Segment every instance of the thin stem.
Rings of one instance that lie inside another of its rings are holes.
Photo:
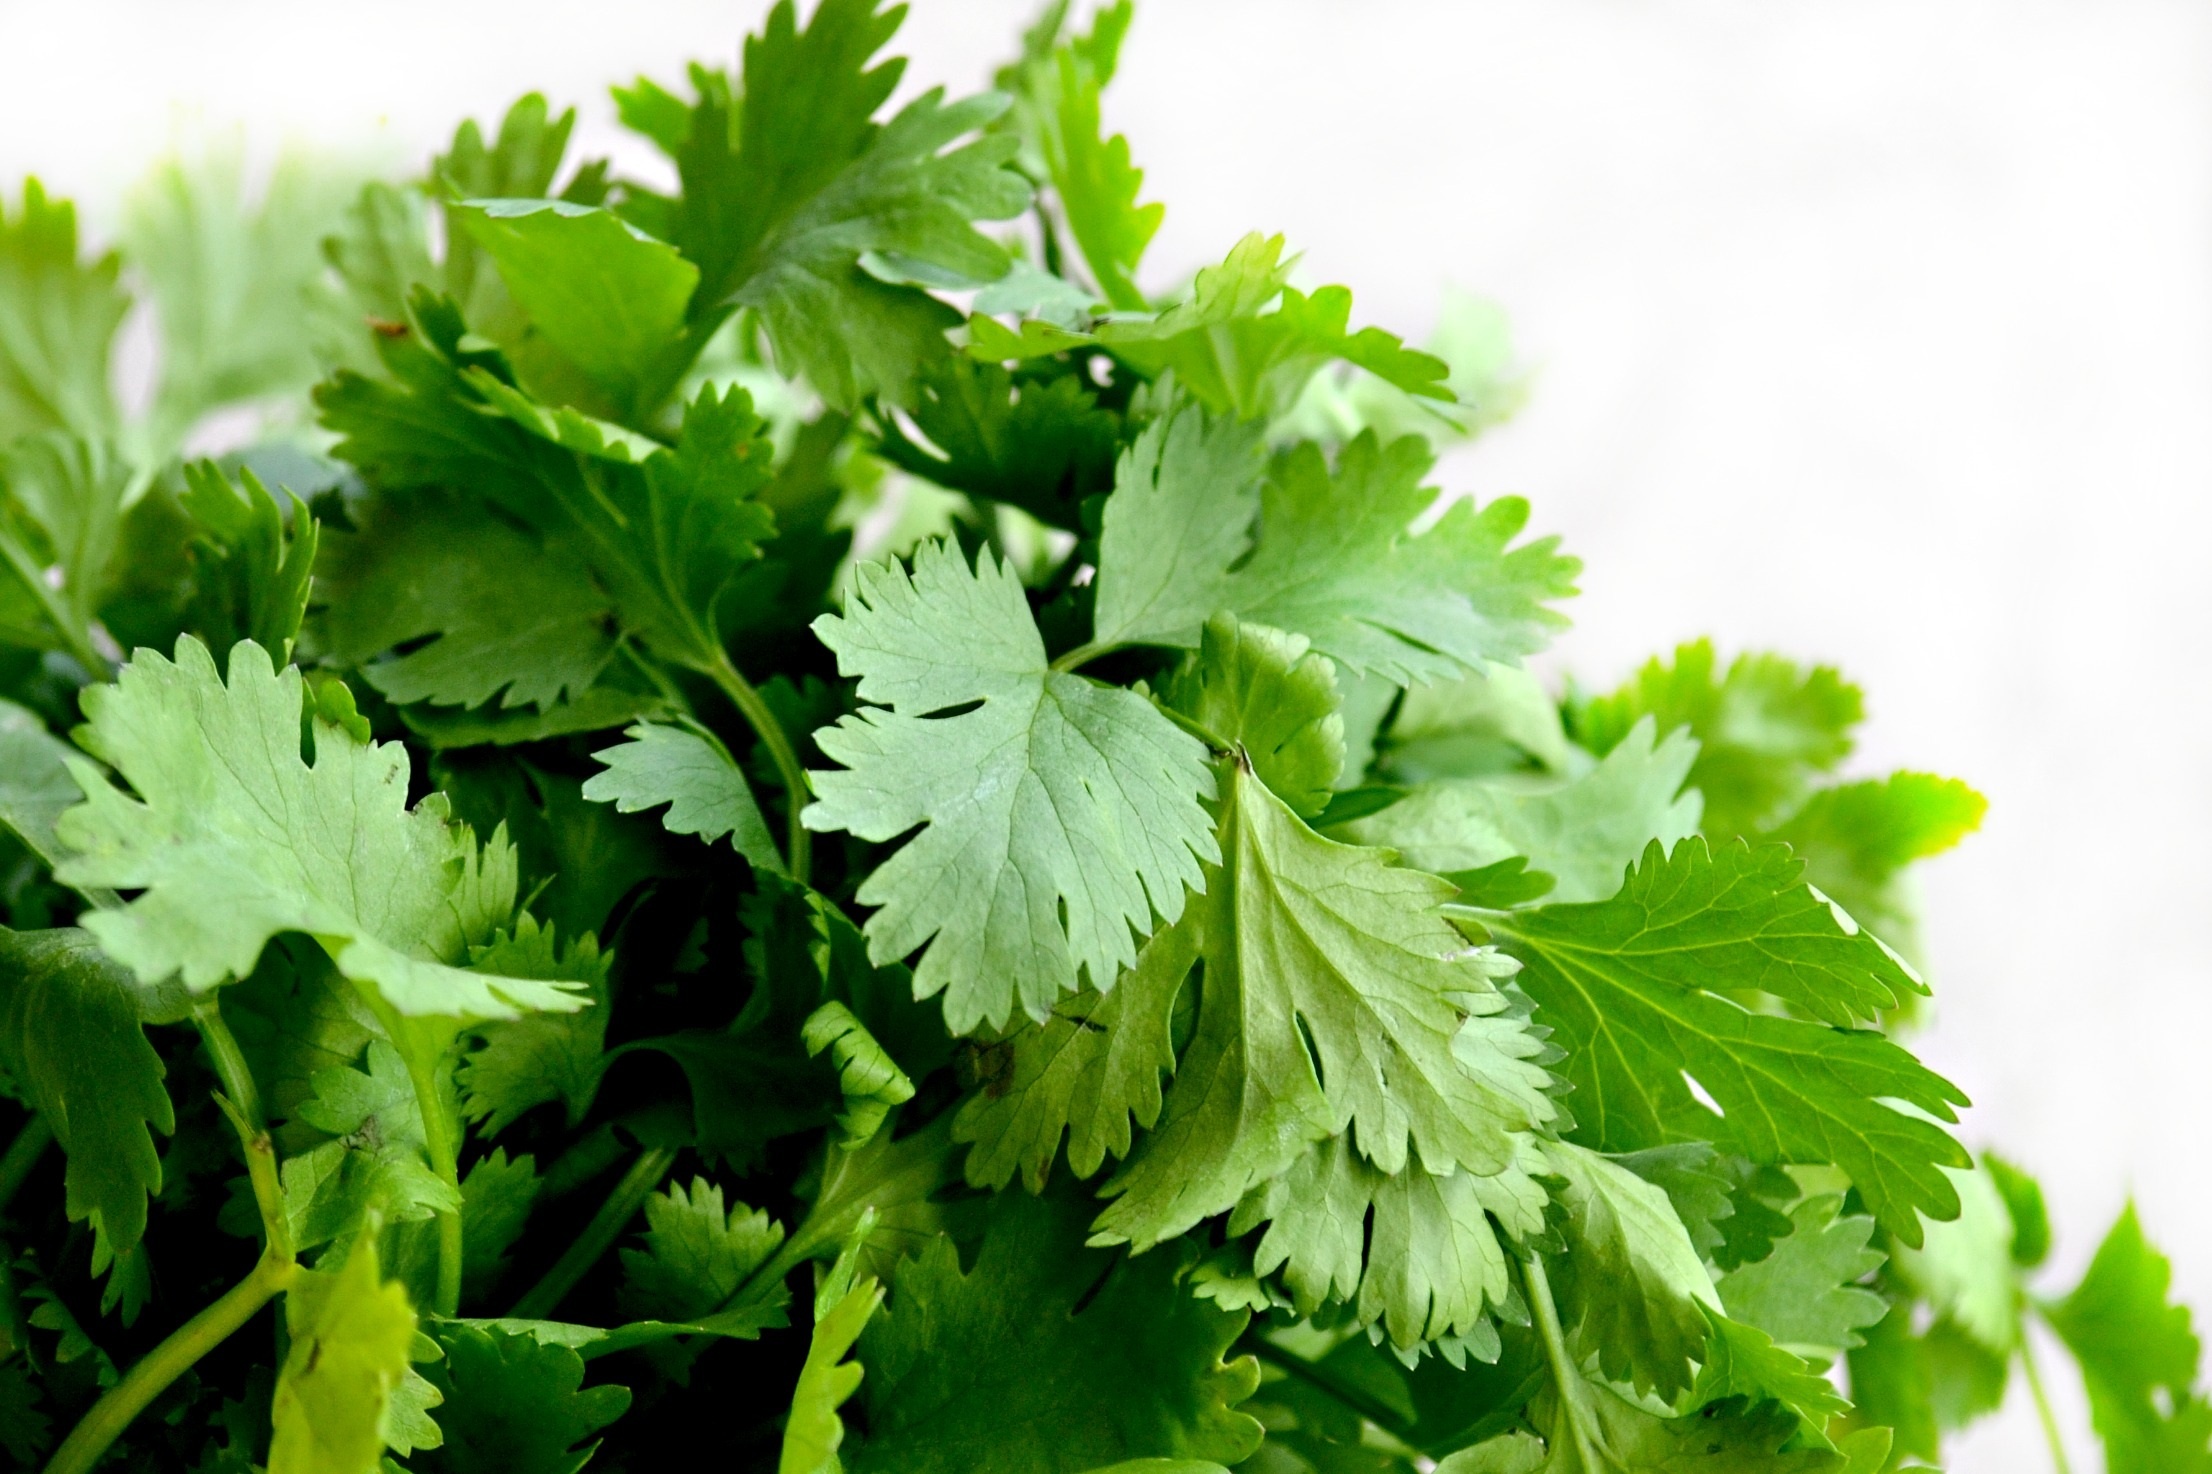
[[[736,668],[726,653],[717,646],[714,665],[708,673],[746,719],[771,757],[787,789],[787,833],[786,860],[792,877],[803,885],[808,882],[811,860],[811,836],[800,820],[809,791],[803,767],[786,730],[757,690]]]
[[[1582,1379],[1580,1370],[1569,1353],[1540,1255],[1532,1253],[1522,1266],[1529,1299],[1550,1363],[1560,1404],[1560,1418],[1565,1421],[1575,1450],[1580,1474],[1601,1474],[1601,1467],[1593,1450],[1580,1397]]]
[[[250,1275],[162,1341],[92,1407],[46,1465],[46,1474],[85,1474],[96,1466],[137,1415],[195,1363],[247,1323],[271,1298],[288,1287],[298,1271],[290,1255],[265,1252]]]
[[[2030,1341],[2023,1326],[2020,1349],[2026,1379],[2052,1457],[2055,1474],[2072,1474],[2054,1413],[2041,1378]]]
[[[550,1315],[578,1282],[615,1242],[648,1196],[656,1189],[675,1160],[676,1152],[669,1148],[649,1148],[641,1153],[577,1239],[537,1284],[516,1303],[509,1316],[518,1319],[542,1319]]]
[[[191,1016],[208,1051],[224,1092],[254,1132],[266,1130],[266,1122],[256,1082],[239,1045],[221,1015],[218,993],[210,992],[194,1002]]]
[[[0,1156],[0,1211],[4,1211],[54,1139],[51,1127],[43,1116],[34,1114],[19,1131],[4,1156]]]
[[[1071,672],[1119,647],[1111,643],[1088,642],[1067,652],[1050,662],[1050,670],[1057,672]]]
[[[1413,1441],[1412,1432],[1401,1417],[1379,1401],[1358,1388],[1329,1375],[1324,1369],[1269,1342],[1263,1336],[1247,1336],[1242,1346],[1263,1362],[1335,1399],[1367,1421],[1409,1443]]]
[[[113,668],[90,642],[88,632],[78,625],[60,601],[59,592],[47,583],[43,572],[14,538],[0,534],[0,553],[16,574],[19,581],[35,598],[70,656],[96,681],[106,679]]]
[[[450,1104],[437,1079],[435,1062],[422,1060],[420,1050],[404,1050],[409,1075],[419,1102],[424,1128],[426,1154],[432,1171],[451,1189],[457,1206],[460,1200],[460,1185],[457,1161],[459,1131]],[[458,1207],[438,1213],[438,1261],[434,1305],[437,1313],[448,1318],[458,1313],[462,1282],[464,1246],[462,1210]]]

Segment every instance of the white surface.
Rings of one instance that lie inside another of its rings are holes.
[[[2201,1146],[2212,1105],[2212,846],[2207,634],[2212,634],[2212,11],[2150,0],[1765,4],[1154,0],[1140,17],[1108,109],[1170,210],[1152,259],[1157,280],[1216,257],[1246,228],[1285,229],[1317,277],[1354,285],[1362,318],[1418,335],[1448,281],[1499,299],[1541,375],[1525,416],[1449,466],[1453,486],[1524,494],[1590,567],[1555,665],[1609,683],[1647,653],[1699,634],[1837,661],[1870,692],[1864,772],[1905,764],[1967,776],[1993,799],[1987,830],[1925,874],[1938,1018],[1924,1051],[1977,1099],[1969,1139],[2002,1143],[2052,1189],[2069,1276],[2131,1189],[2191,1300],[2212,1308],[2212,1197]],[[31,169],[86,197],[94,217],[173,130],[243,122],[254,139],[377,140],[387,157],[417,158],[466,110],[488,117],[529,86],[584,105],[590,148],[615,138],[599,84],[701,55],[727,57],[761,4],[381,3],[24,4],[0,2],[0,179]],[[1004,0],[923,0],[905,38],[914,80],[978,86],[1029,7]],[[2046,1467],[2019,1388],[2004,1417],[1954,1448],[1950,1467],[1972,1474]],[[2092,1467],[2077,1385],[2055,1377],[2080,1468]]]

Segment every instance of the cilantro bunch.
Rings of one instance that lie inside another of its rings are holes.
[[[572,117],[525,97],[490,135],[468,123],[423,180],[361,186],[291,165],[257,198],[222,161],[158,174],[106,256],[34,181],[0,212],[0,1126],[0,1444],[17,1466],[317,1474],[718,1466],[800,1473],[1878,1471],[1937,1457],[1940,1434],[1997,1405],[2017,1364],[2050,1422],[2026,1327],[2038,1321],[2077,1357],[2114,1474],[2212,1468],[2197,1341],[2131,1211],[2066,1295],[2035,1288],[2052,1233],[2033,1180],[1953,1135],[1963,1095],[1897,1042],[1920,1006],[1907,871],[1974,829],[1984,804],[1965,784],[1917,772],[1843,780],[1862,698],[1835,670],[1685,645],[1609,695],[1553,697],[1520,667],[1560,626],[1578,568],[1511,497],[1480,503],[1429,484],[1437,449],[1509,414],[1519,390],[1494,319],[1455,302],[1432,353],[1356,320],[1344,287],[1302,288],[1282,239],[1251,235],[1175,292],[1141,269],[1161,212],[1101,111],[1131,12],[1122,0],[1074,31],[1054,4],[985,96],[890,104],[901,6],[784,0],[728,71],[616,89],[621,119],[668,156],[673,193],[566,156]],[[162,356],[149,402],[126,412],[111,387],[117,335],[147,313]],[[245,448],[211,461],[185,451],[243,423]]]

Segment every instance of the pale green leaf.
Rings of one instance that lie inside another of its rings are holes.
[[[313,766],[300,756],[301,677],[296,668],[275,671],[265,651],[248,641],[233,648],[227,685],[204,646],[188,637],[178,641],[175,662],[143,650],[112,685],[87,689],[84,742],[138,792],[127,796],[87,763],[72,762],[87,801],[62,815],[56,830],[71,855],[56,872],[65,881],[141,891],[127,906],[85,918],[104,950],[152,983],[180,973],[186,986],[201,991],[249,973],[267,940],[281,931],[305,932],[321,941],[346,976],[374,987],[401,1014],[487,1019],[584,1006],[574,987],[465,972],[448,961],[508,917],[514,889],[513,852],[501,839],[482,852],[465,828],[448,823],[442,797],[407,807],[408,759],[398,744],[364,744],[338,726],[315,723]]]
[[[1261,782],[1304,818],[1311,819],[1327,805],[1345,765],[1344,727],[1334,669],[1328,660],[1310,653],[1308,640],[1255,624],[1240,625],[1232,615],[1218,614],[1206,623],[1198,654],[1180,666],[1164,692],[1167,702],[1224,746],[1243,750]]]
[[[1229,762],[1220,808],[1223,859],[1199,909],[1206,968],[1195,1035],[1179,1066],[1160,1119],[1105,1191],[1116,1199],[1097,1220],[1098,1240],[1146,1248],[1234,1205],[1250,1188],[1288,1169],[1309,1143],[1350,1130],[1358,1152],[1383,1171],[1499,1173],[1517,1159],[1516,1134],[1554,1118],[1547,1071],[1534,1059],[1542,1050],[1497,986],[1511,965],[1487,949],[1470,949],[1436,909],[1451,893],[1444,881],[1390,865],[1386,853],[1340,845],[1316,836],[1242,764]]]
[[[1038,1019],[1086,973],[1098,985],[1135,960],[1135,935],[1181,915],[1184,895],[1218,851],[1200,799],[1213,790],[1202,747],[1139,695],[1051,669],[1014,572],[984,553],[973,572],[952,545],[934,541],[918,550],[911,575],[899,565],[863,565],[846,613],[815,623],[869,708],[815,734],[818,747],[844,769],[811,774],[818,801],[805,811],[806,826],[881,841],[927,826],[861,883],[858,901],[878,908],[866,923],[871,957],[880,964],[925,947],[915,967],[916,996],[944,993],[948,1027],[960,1034],[986,1020],[1002,1025],[1016,1005]]]
[[[341,1267],[328,1271],[300,1271],[284,1299],[292,1346],[276,1382],[268,1474],[369,1474],[378,1468],[385,1442],[382,1431],[388,1402],[407,1374],[417,1328],[415,1313],[399,1283],[382,1281],[372,1235],[357,1239]]]
[[[648,1227],[642,1248],[621,1251],[625,1279],[619,1300],[624,1314],[639,1318],[686,1322],[719,1310],[782,1244],[785,1231],[764,1212],[738,1203],[725,1211],[721,1187],[696,1177],[688,1190],[678,1182],[649,1197],[644,1205]],[[783,1324],[779,1307],[770,1324]]]
[[[668,804],[662,823],[672,833],[696,835],[710,845],[727,834],[734,848],[754,865],[781,875],[784,863],[745,776],[721,742],[699,729],[643,722],[625,730],[626,743],[596,751],[593,756],[607,769],[585,781],[582,792],[587,800],[613,803],[619,813],[634,813]]]
[[[1870,1217],[1840,1214],[1843,1200],[1833,1194],[1806,1199],[1791,1211],[1792,1233],[1776,1242],[1768,1257],[1730,1270],[1717,1281],[1721,1303],[1730,1317],[1758,1328],[1786,1349],[1828,1361],[1862,1342],[1861,1330],[1881,1319],[1889,1307],[1882,1297],[1859,1283],[1884,1263],[1884,1254],[1868,1245],[1876,1227]],[[1930,1237],[1953,1225],[1934,1225]]]

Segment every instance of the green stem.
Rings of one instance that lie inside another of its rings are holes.
[[[1581,1397],[1583,1377],[1568,1350],[1540,1255],[1532,1253],[1522,1266],[1530,1304],[1547,1352],[1560,1404],[1559,1416],[1566,1423],[1579,1466],[1578,1474],[1601,1474],[1602,1469],[1592,1445]]]
[[[61,602],[58,591],[47,583],[43,572],[14,538],[0,534],[0,554],[14,571],[19,581],[32,595],[55,630],[67,653],[81,665],[92,680],[105,680],[113,669],[106,658],[92,646],[87,631],[80,627]]]
[[[2055,1474],[2070,1474],[2070,1467],[2054,1413],[2046,1393],[2026,1331],[2023,1326],[2020,1349],[2025,1375],[2053,1461]]]
[[[1413,1443],[1413,1431],[1398,1414],[1356,1387],[1330,1375],[1326,1370],[1305,1359],[1273,1345],[1262,1336],[1246,1336],[1242,1348],[1255,1355],[1259,1360],[1316,1389],[1347,1407],[1364,1419],[1403,1441]]]
[[[520,1319],[543,1319],[548,1317],[626,1228],[647,1197],[657,1188],[676,1158],[674,1148],[651,1148],[643,1150],[577,1239],[536,1285],[517,1302],[509,1317]]]
[[[811,836],[800,820],[809,791],[803,768],[787,732],[755,687],[738,671],[725,652],[718,648],[709,675],[750,724],[778,770],[787,791],[787,865],[794,880],[807,884],[811,866]]]
[[[239,1045],[221,1015],[218,993],[210,992],[192,1004],[192,1019],[200,1033],[224,1092],[254,1132],[266,1131],[266,1121],[256,1082]]]
[[[265,1252],[250,1275],[162,1341],[92,1407],[46,1465],[46,1474],[85,1474],[96,1466],[137,1415],[195,1363],[247,1323],[271,1299],[289,1286],[298,1271],[289,1253],[278,1255],[273,1249]]]
[[[1072,649],[1050,662],[1050,670],[1057,672],[1072,672],[1085,664],[1118,648],[1116,644],[1089,642]]]
[[[54,1139],[51,1127],[43,1116],[34,1114],[19,1131],[4,1156],[0,1156],[0,1211],[4,1211]]]

